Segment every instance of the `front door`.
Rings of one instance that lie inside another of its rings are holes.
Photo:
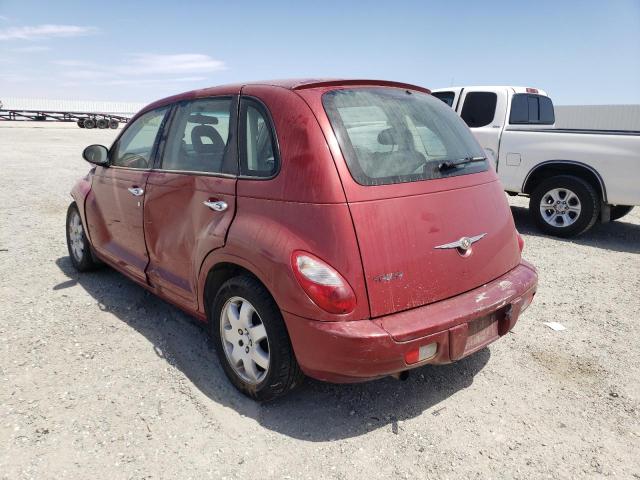
[[[109,167],[97,167],[94,177],[91,191],[86,203],[86,213],[92,245],[97,252],[137,280],[146,283],[145,270],[148,260],[144,238],[143,223],[143,210],[147,178],[153,162],[154,151],[161,126],[168,109],[162,108],[145,113],[126,128],[109,152],[110,162]]]
[[[161,147],[161,158],[157,169],[150,172],[147,182],[145,204],[145,235],[149,258],[147,274],[150,283],[178,304],[193,308],[197,307],[197,281],[200,265],[209,252],[224,245],[226,234],[235,212],[235,197],[237,168],[236,127],[237,96],[225,96],[186,101],[176,105],[169,128]]]

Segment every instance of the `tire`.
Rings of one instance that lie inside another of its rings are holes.
[[[628,206],[616,205],[611,207],[610,214],[610,220],[613,221],[617,220],[623,217],[629,213],[631,212],[634,207],[632,206]]]
[[[226,281],[220,288],[209,310],[209,329],[218,357],[227,376],[233,385],[242,393],[258,401],[268,401],[285,394],[300,384],[304,377],[297,363],[283,318],[278,307],[265,287],[252,276],[237,276]],[[255,362],[253,358],[261,358],[260,362]],[[248,313],[242,315],[244,307]],[[233,362],[231,358],[238,358],[237,362]],[[234,317],[233,311],[238,312]]]
[[[109,128],[112,129],[117,129],[119,125],[119,122],[117,120],[113,120],[113,119],[109,121]]]
[[[88,129],[92,129],[96,127],[96,121],[90,118],[86,118],[88,119],[84,119],[83,123],[85,128]]]
[[[106,119],[98,119],[96,123],[98,129],[107,129],[109,126],[109,121]]]
[[[78,120],[77,122],[77,126],[80,128],[85,128],[83,121],[84,120]]]
[[[539,229],[548,234],[566,238],[579,235],[590,229],[596,222],[600,213],[601,205],[600,198],[596,190],[591,184],[580,178],[568,175],[559,175],[544,180],[535,188],[530,198],[529,213]]]
[[[76,204],[72,203],[68,208],[66,222],[66,236],[69,255],[74,268],[80,272],[90,271],[98,267],[100,263],[94,259],[90,244],[86,236],[80,215]]]

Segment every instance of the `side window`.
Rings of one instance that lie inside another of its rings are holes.
[[[277,144],[275,140],[275,132],[265,108],[259,103],[250,99],[243,98],[241,101],[240,114],[240,175],[264,178],[272,177],[277,171],[278,167],[278,157]]]
[[[554,111],[552,102],[549,97],[532,94],[515,94],[512,98],[511,110],[509,120],[509,124],[545,124],[549,125],[555,123]]]
[[[471,92],[466,95],[461,113],[461,117],[470,128],[476,128],[485,126],[490,124],[494,119],[497,101],[497,94],[492,92]]]
[[[453,103],[455,98],[455,94],[456,93],[447,91],[448,92],[436,92],[432,93],[433,96],[439,99],[448,105],[448,106],[453,108]]]
[[[162,170],[192,171],[214,173],[235,173],[236,160],[227,151],[230,130],[232,106],[234,102],[231,98],[210,98],[183,102],[177,106],[171,125],[163,155],[161,166]]]
[[[160,109],[150,111],[144,114],[136,120],[126,129],[120,138],[111,154],[111,164],[115,166],[119,166],[144,169],[151,168],[152,160],[152,154],[161,125],[168,110],[168,106]]]

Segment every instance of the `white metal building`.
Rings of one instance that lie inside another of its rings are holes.
[[[565,106],[555,105],[556,128],[563,128],[590,129],[611,130],[627,130],[640,131],[640,105],[585,105]]]

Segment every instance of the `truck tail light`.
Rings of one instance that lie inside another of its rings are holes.
[[[517,239],[520,252],[522,253],[525,245],[525,242],[523,238],[520,233],[516,230]]]
[[[327,312],[337,314],[344,314],[352,312],[355,308],[357,303],[355,294],[345,279],[333,268],[318,258],[306,252],[296,250],[292,255],[292,268],[299,284],[314,303]]]

